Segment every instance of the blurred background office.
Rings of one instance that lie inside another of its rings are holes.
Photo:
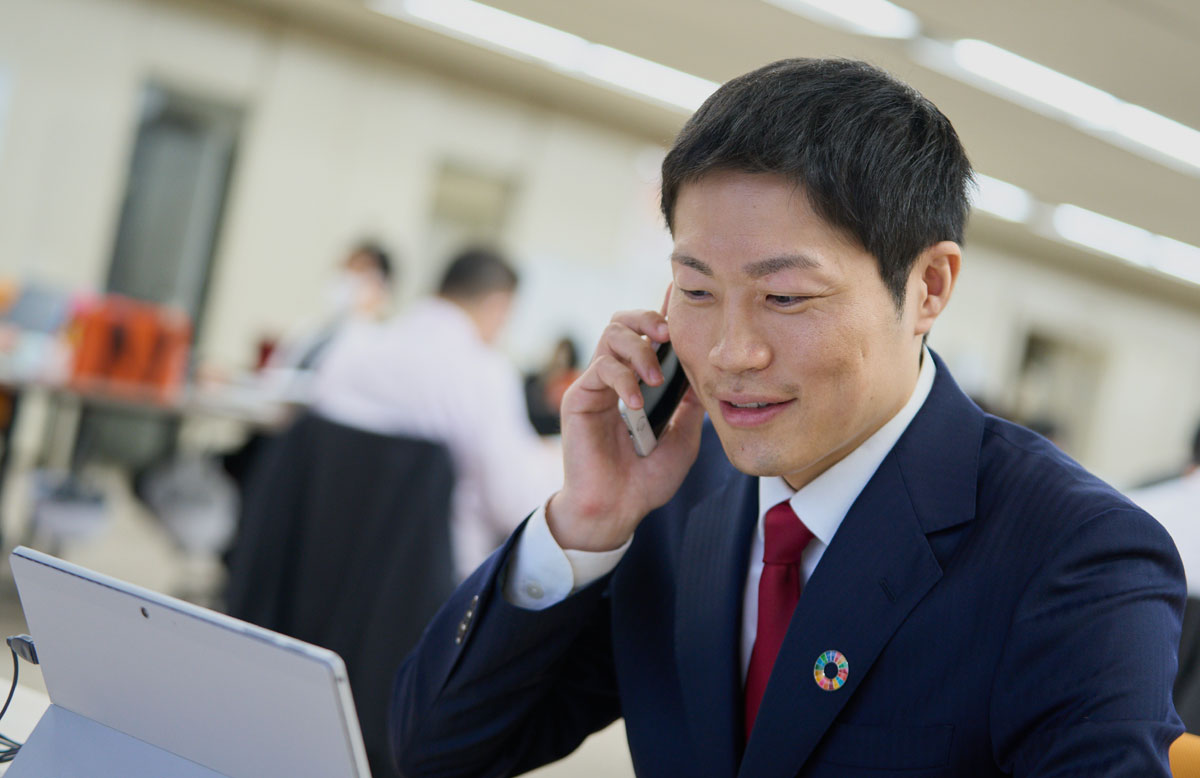
[[[658,306],[669,275],[670,240],[657,209],[658,166],[674,133],[717,83],[776,58],[844,55],[874,61],[925,92],[953,121],[981,176],[955,301],[929,338],[967,392],[994,412],[1048,432],[1070,455],[1124,490],[1178,475],[1200,410],[1200,107],[1200,6],[1188,0],[1004,2],[776,0],[612,0],[604,5],[516,0],[0,0],[0,527],[5,547],[28,541],[120,577],[220,606],[244,497],[213,464],[256,435],[275,439],[307,416],[305,392],[269,392],[270,345],[307,330],[318,352],[334,344],[330,268],[364,275],[336,301],[356,300],[380,326],[434,292],[449,258],[470,245],[501,251],[520,276],[507,325],[489,348],[527,376],[531,422],[549,436],[570,357],[550,358],[560,341],[577,344],[582,364],[613,310]],[[10,584],[3,585],[0,616],[19,623]],[[167,465],[157,490],[135,489],[138,478]]]

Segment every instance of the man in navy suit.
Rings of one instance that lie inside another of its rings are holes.
[[[1181,564],[1168,536],[1151,518],[1035,434],[980,412],[923,341],[950,298],[959,271],[971,168],[950,122],[917,92],[873,67],[849,61],[787,60],[725,83],[689,120],[663,163],[662,207],[674,239],[672,285],[665,311],[618,313],[563,404],[564,485],[448,601],[398,675],[392,729],[398,761],[405,775],[511,775],[557,759],[617,717],[624,717],[634,764],[641,776],[1168,776],[1167,748],[1182,730],[1171,700],[1184,591]],[[640,407],[639,381],[661,383],[654,346],[670,339],[693,386],[652,454],[636,457],[618,414],[618,400]],[[725,453],[697,453],[706,411]]]

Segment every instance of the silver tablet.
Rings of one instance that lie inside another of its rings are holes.
[[[172,776],[183,778],[294,778],[301,775],[366,778],[370,775],[344,665],[337,654],[182,601],[117,580],[20,546],[11,555],[12,570],[52,705],[10,768],[6,778]]]

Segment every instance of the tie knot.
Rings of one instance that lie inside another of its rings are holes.
[[[788,501],[784,501],[770,508],[764,518],[764,564],[795,564],[799,562],[802,553],[814,536],[798,518]]]

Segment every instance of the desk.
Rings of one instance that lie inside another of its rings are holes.
[[[101,384],[84,385],[23,379],[0,371],[0,389],[11,401],[7,422],[0,418],[0,493],[13,465],[13,450],[19,446],[14,437],[18,423],[22,423],[21,441],[26,454],[21,461],[39,468],[57,460],[58,468],[77,472],[80,454],[88,447],[75,444],[79,414],[86,409],[126,412],[134,417],[201,422],[186,428],[210,433],[215,429],[233,440],[228,445],[234,445],[247,428],[257,431],[278,429],[286,424],[298,407],[292,399],[267,392],[253,384],[190,385],[168,401],[147,392],[116,391]],[[75,451],[68,457],[52,457],[55,451]]]
[[[20,742],[24,743],[51,702],[43,691],[18,684],[11,705],[0,722],[0,732]],[[0,764],[0,776],[7,771],[8,764]]]
[[[294,403],[274,396],[250,386],[234,385],[188,385],[170,399],[161,399],[151,392],[141,393],[132,390],[107,387],[101,384],[83,385],[22,379],[0,373],[0,389],[19,397],[29,391],[43,391],[56,401],[71,400],[101,408],[132,411],[165,416],[208,415],[239,421],[253,426],[272,427],[282,423],[294,407]]]

